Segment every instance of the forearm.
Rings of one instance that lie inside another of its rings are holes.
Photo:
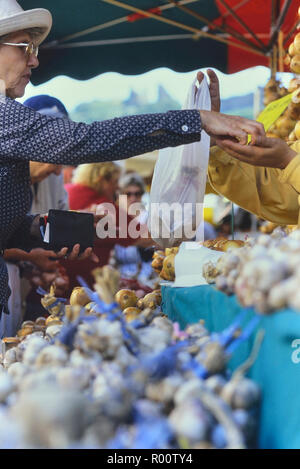
[[[298,223],[299,205],[298,201],[299,197],[299,193],[293,186],[290,181],[283,182],[283,176],[289,174],[293,174],[292,165],[296,164],[296,156],[285,170],[272,168],[256,167],[246,163],[239,161],[216,147],[211,150],[208,171],[209,183],[216,192],[224,196],[246,210],[262,218],[281,225]],[[299,182],[297,187],[300,189]]]
[[[73,165],[126,158],[148,152],[157,149],[200,141],[201,126],[200,113],[196,110],[171,111],[166,113],[121,117],[101,122],[95,122],[89,125],[82,123],[77,123],[64,119],[54,119],[40,114],[7,98],[0,102],[0,160],[29,160],[58,164]]]
[[[27,252],[20,249],[6,249],[4,252],[4,256],[3,256],[6,261],[24,261],[29,262],[30,260],[30,253]]]

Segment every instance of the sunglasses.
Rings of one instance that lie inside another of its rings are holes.
[[[25,53],[27,60],[33,53],[37,58],[39,50],[39,46],[33,43],[34,42],[24,43],[12,43],[4,42],[3,45],[6,45],[20,47],[25,48]]]
[[[143,192],[139,191],[135,192],[126,192],[123,194],[129,197],[133,196],[137,197],[141,197],[143,194]]]

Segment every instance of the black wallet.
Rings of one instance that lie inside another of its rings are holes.
[[[44,247],[49,250],[59,251],[64,247],[68,247],[68,252],[71,252],[74,245],[76,244],[80,244],[80,252],[83,252],[86,248],[94,246],[94,217],[92,214],[69,211],[49,209],[47,220],[44,224],[45,226]]]

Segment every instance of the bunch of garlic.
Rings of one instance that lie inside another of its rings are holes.
[[[286,307],[292,308],[300,311],[300,296],[298,287],[300,278],[300,230],[295,230],[288,234],[282,229],[278,227],[273,231],[272,235],[263,234],[254,240],[250,241],[248,245],[231,253],[227,253],[219,259],[215,266],[211,262],[203,266],[203,274],[209,283],[215,283],[217,288],[228,294],[236,294],[241,304],[245,306],[254,307],[259,313],[266,313]]]
[[[243,377],[236,387],[234,382],[227,391],[230,382],[226,370],[227,354],[216,338],[212,337],[201,322],[191,325],[184,331],[178,331],[167,317],[153,315],[154,309],[148,308],[149,324],[137,330],[116,318],[86,316],[73,323],[64,322],[59,332],[74,327],[74,339],[68,347],[59,334],[52,338],[43,331],[36,331],[7,342],[7,348],[1,361],[0,376],[0,448],[59,448],[63,449],[82,448],[119,448],[119,435],[123,435],[122,447],[133,448],[142,436],[146,446],[152,442],[157,428],[164,428],[159,441],[154,443],[154,448],[168,448],[170,443],[180,446],[183,441],[191,448],[244,448],[250,440],[245,428],[251,426],[252,418],[248,410],[258,403],[260,389],[253,383]],[[192,362],[209,373],[207,379],[197,377],[190,366]],[[137,345],[136,351],[126,347],[131,340]],[[140,422],[144,431],[140,436]],[[133,419],[138,412],[139,419]]]

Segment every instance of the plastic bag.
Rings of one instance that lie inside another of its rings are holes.
[[[192,240],[203,219],[203,202],[205,191],[209,154],[210,138],[206,132],[201,131],[201,141],[176,147],[165,148],[159,151],[158,159],[154,171],[150,195],[148,226],[152,238],[163,248],[178,245],[184,240]],[[211,104],[210,95],[206,76],[198,88],[196,78],[190,88],[186,101],[182,109],[211,110]]]

